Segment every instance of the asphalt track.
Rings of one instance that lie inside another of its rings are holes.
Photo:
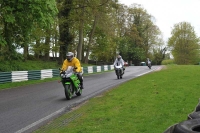
[[[117,79],[116,75],[115,75],[114,71],[97,74],[92,74],[88,76],[84,76],[84,88],[83,92],[81,96],[75,96],[70,100],[65,100],[64,90],[62,85],[56,81],[26,86],[9,89],[0,91],[0,133],[29,133],[37,129],[41,126],[45,124],[49,121],[68,111],[73,107],[101,93],[106,90],[118,85],[131,79],[133,79],[148,73],[160,70],[163,66],[153,66],[151,70],[146,66],[131,66],[126,68],[125,73],[122,79]]]

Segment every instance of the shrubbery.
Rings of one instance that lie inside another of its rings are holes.
[[[22,71],[35,70],[50,69],[59,69],[57,68],[62,67],[55,61],[36,61],[28,60],[24,62],[25,61],[14,60],[12,61],[1,61],[0,70],[0,72],[18,71]]]
[[[163,60],[161,63],[161,65],[164,65],[175,64],[174,60],[173,59],[169,59],[167,60]]]

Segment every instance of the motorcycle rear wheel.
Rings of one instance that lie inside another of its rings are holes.
[[[73,90],[72,85],[70,84],[66,84],[65,87],[65,95],[67,100],[70,100],[72,98],[73,92],[72,94]]]

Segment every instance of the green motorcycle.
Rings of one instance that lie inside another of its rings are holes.
[[[77,96],[81,96],[82,92],[82,89],[80,87],[80,81],[77,76],[77,75],[74,70],[78,68],[71,67],[73,66],[68,66],[68,69],[65,71],[64,71],[59,68],[60,72],[61,71],[60,75],[62,84],[63,84],[66,98],[68,100],[70,100],[75,93]]]

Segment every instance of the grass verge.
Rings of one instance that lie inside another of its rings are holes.
[[[170,126],[180,122],[187,119],[187,115],[193,111],[198,102],[199,97],[200,93],[199,89],[200,85],[199,79],[200,75],[200,66],[182,66],[174,65],[172,66],[167,66],[167,69],[145,75],[132,80],[120,85],[117,87],[104,93],[100,96],[91,99],[86,103],[80,107],[70,112],[65,114],[37,130],[34,133],[46,132],[51,133],[61,133],[65,132],[72,133],[161,133],[165,130]]]
[[[62,64],[59,65],[57,61],[45,61],[35,60],[31,60],[21,61],[13,60],[12,62],[8,61],[2,61],[0,67],[0,72],[18,71],[23,71],[34,70],[51,69],[57,69],[63,66],[62,65]],[[93,66],[95,65],[89,64],[87,64],[81,63],[82,67]]]

